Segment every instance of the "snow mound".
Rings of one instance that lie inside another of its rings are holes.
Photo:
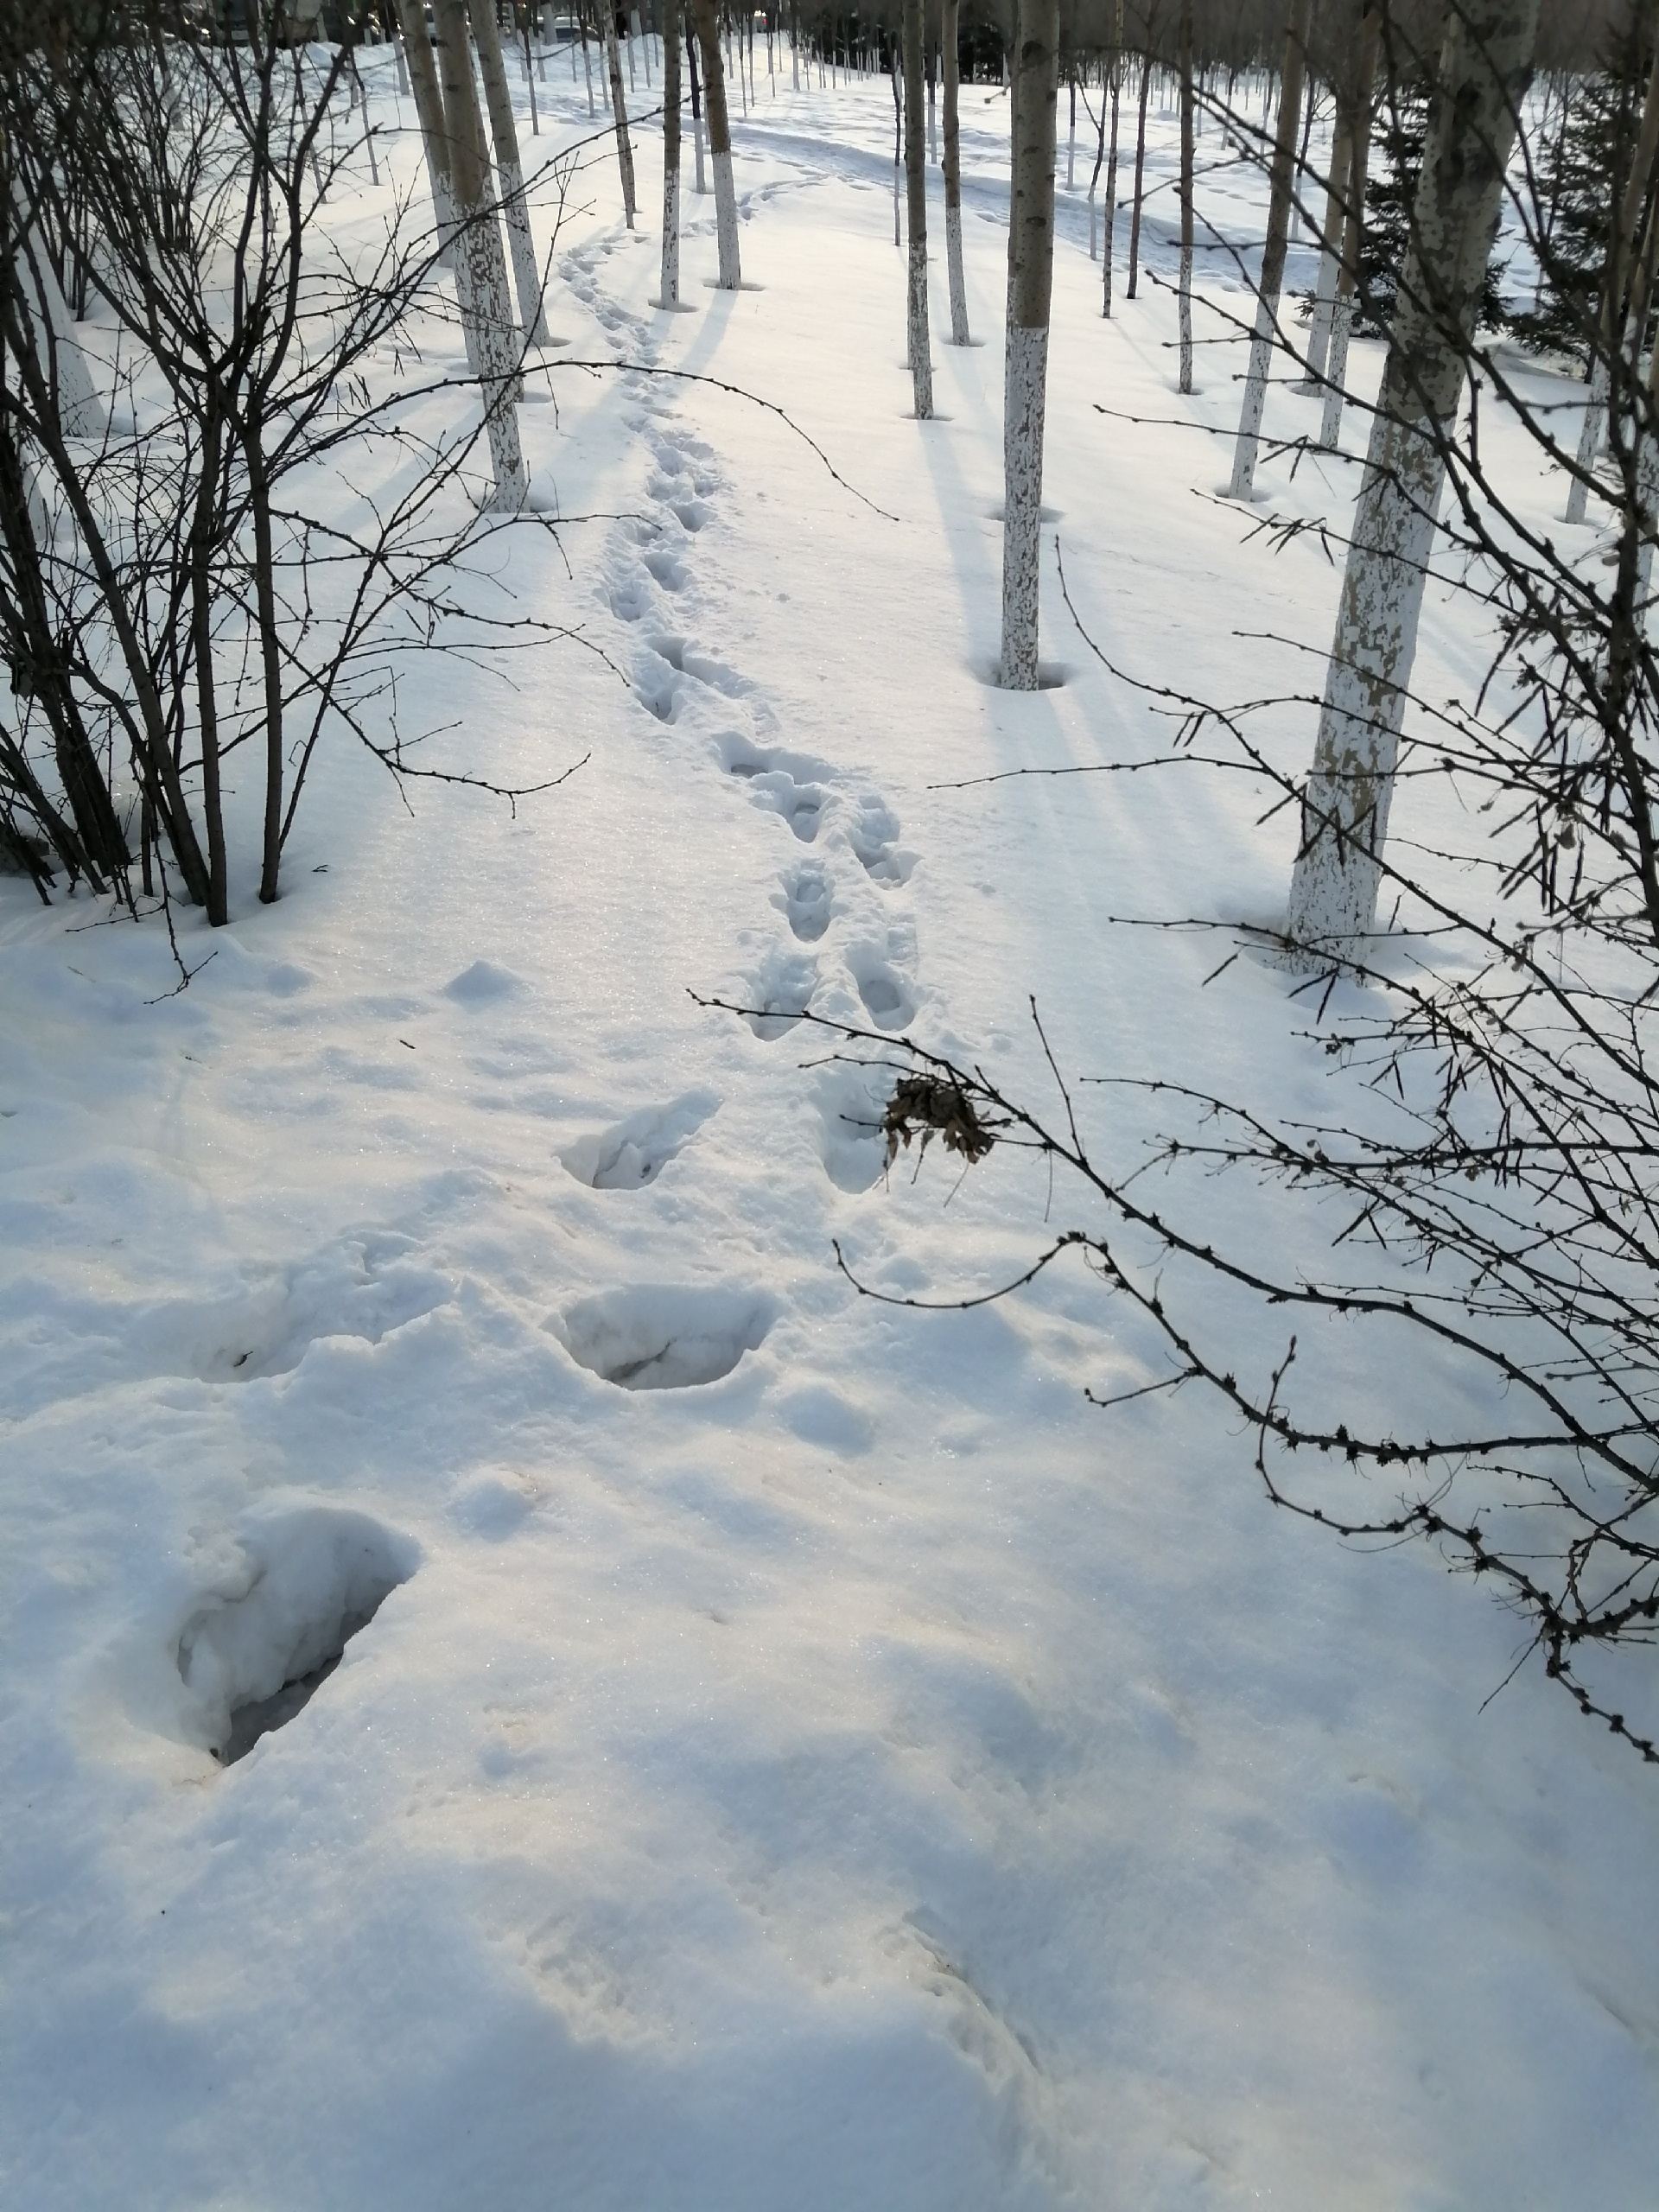
[[[779,1302],[767,1293],[714,1287],[640,1285],[622,1287],[576,1302],[548,1324],[578,1363],[609,1382],[631,1389],[677,1389],[713,1382],[733,1371],[747,1351],[758,1349],[779,1315]]]
[[[519,979],[512,973],[480,958],[443,987],[443,995],[463,1006],[481,1006],[512,995],[521,988]]]
[[[391,1592],[410,1577],[419,1560],[414,1543],[358,1512],[319,1507],[288,1512],[254,1528],[243,1538],[247,1584],[238,1595],[216,1598],[188,1621],[177,1640],[177,1663],[202,1740],[225,1765],[245,1755],[259,1736],[292,1719],[339,1662],[347,1642],[370,1622]]]

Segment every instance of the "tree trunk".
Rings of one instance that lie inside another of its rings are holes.
[[[1059,0],[1019,0],[1011,119],[1013,137],[1005,382],[1005,490],[1000,681],[1008,690],[1035,690],[1039,683],[1039,596],[1041,498],[1046,370],[1052,272]]]
[[[636,194],[634,168],[625,96],[621,80],[620,53],[613,9],[607,0],[604,0],[605,43],[626,227],[632,232],[635,226]]]
[[[1309,334],[1305,373],[1297,388],[1303,395],[1320,390],[1327,363],[1333,305],[1341,260],[1342,241],[1352,162],[1360,45],[1365,32],[1362,23],[1356,22],[1351,45],[1335,88],[1335,110],[1322,229],[1320,263]]]
[[[680,118],[680,43],[677,11],[671,3],[664,8],[663,60],[664,82],[664,198],[660,273],[659,305],[670,310],[679,303],[679,177],[681,138]]]
[[[1287,251],[1291,203],[1294,187],[1310,0],[1290,0],[1281,77],[1279,116],[1270,174],[1269,209],[1253,334],[1230,490],[1230,497],[1243,501],[1251,499],[1268,374],[1278,325],[1278,306]]]
[[[1193,163],[1192,0],[1181,0],[1179,28],[1180,120],[1180,170],[1179,174],[1180,251],[1178,302],[1179,355],[1179,389],[1185,395],[1192,391],[1192,283],[1193,263]]]
[[[1455,424],[1517,116],[1529,76],[1540,0],[1462,0],[1452,10],[1429,110],[1421,175],[1350,545],[1312,772],[1303,794],[1300,846],[1291,887],[1287,934],[1305,961],[1316,962],[1368,933],[1374,923],[1398,743],[1445,470],[1441,442]]]
[[[526,345],[542,346],[550,342],[543,308],[540,269],[530,224],[511,95],[507,83],[495,15],[495,0],[467,0],[486,95],[501,202],[505,219],[521,327]]]
[[[208,859],[207,918],[212,927],[228,923],[228,873],[220,780],[220,750],[212,643],[213,583],[211,557],[219,505],[220,447],[215,402],[211,393],[204,395],[200,470],[189,550],[190,626],[196,679],[202,787],[202,808]]]
[[[454,248],[454,208],[449,147],[437,68],[420,0],[397,0],[403,37],[426,161],[442,262],[453,269],[456,259]]]
[[[903,160],[903,101],[901,87],[901,53],[896,41],[889,49],[890,79],[894,106],[894,147],[893,176],[893,236],[895,250],[900,249],[902,243],[900,209],[901,204],[901,173]]]
[[[1139,268],[1139,251],[1142,213],[1147,119],[1152,60],[1149,49],[1143,56],[1139,95],[1134,191],[1126,297],[1130,300],[1136,298]]]
[[[695,16],[702,53],[716,216],[719,289],[736,290],[741,286],[737,216],[724,73],[715,0],[694,0]]]
[[[691,8],[688,6],[685,16],[685,51],[690,94],[695,156],[695,190],[699,196],[706,195],[708,187],[705,180],[702,113],[697,53],[697,39]]]
[[[928,162],[931,166],[938,164],[936,103],[936,83],[938,56],[936,49],[930,47],[926,57],[927,136]]]
[[[903,41],[908,240],[906,325],[907,353],[912,372],[915,414],[918,420],[931,419],[933,410],[927,265],[925,147],[924,114],[923,0],[903,0]]]
[[[1122,0],[1117,0],[1115,29],[1115,48],[1110,67],[1110,128],[1104,213],[1104,232],[1103,245],[1103,317],[1110,318],[1112,302],[1122,67],[1123,14]]]
[[[1382,26],[1382,9],[1369,7],[1360,26],[1361,48],[1353,115],[1351,156],[1344,223],[1342,255],[1332,311],[1330,340],[1325,371],[1325,397],[1319,441],[1319,449],[1337,449],[1344,403],[1345,372],[1363,229],[1371,117],[1371,95]]]
[[[38,354],[48,378],[56,417],[66,436],[100,440],[108,428],[107,413],[79,340],[51,262],[35,230],[19,184],[16,189],[19,234],[15,242],[15,264],[19,278],[19,306],[33,317],[38,334]]]
[[[1293,183],[1290,236],[1300,239],[1303,226],[1303,212],[1300,195],[1295,188],[1295,181],[1305,178],[1308,173],[1308,151],[1317,102],[1318,86],[1315,73],[1309,69],[1306,73],[1306,92],[1300,144],[1295,161]]]
[[[457,290],[463,320],[471,317],[494,480],[491,505],[499,512],[518,512],[528,493],[515,405],[519,360],[499,227],[486,190],[483,127],[472,73],[467,20],[461,0],[433,0],[457,223],[456,264]]]
[[[245,423],[241,441],[248,468],[250,507],[254,530],[256,607],[262,666],[265,747],[265,792],[261,876],[258,894],[261,903],[272,904],[278,898],[284,769],[281,639],[276,596],[270,487],[265,470],[264,426],[261,415],[254,410]]]
[[[959,74],[959,0],[943,0],[941,39],[943,87],[944,173],[949,295],[950,306],[952,344],[963,346],[970,343],[963,257],[958,111]]]
[[[1631,165],[1618,213],[1605,274],[1599,323],[1600,342],[1592,359],[1590,391],[1582,421],[1574,473],[1570,484],[1565,519],[1574,525],[1585,522],[1588,490],[1600,445],[1609,391],[1611,356],[1620,338],[1626,320],[1626,299],[1640,221],[1659,142],[1659,56],[1655,56]]]
[[[578,0],[578,20],[589,116],[592,119],[596,113],[591,60],[588,47],[585,6]]]

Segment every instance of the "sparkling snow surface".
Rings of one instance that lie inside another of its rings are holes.
[[[1006,103],[963,92],[970,350],[947,346],[941,195],[932,290],[938,422],[909,420],[887,84],[767,92],[749,124],[733,99],[746,291],[714,293],[713,203],[685,190],[684,315],[655,314],[658,239],[620,228],[611,166],[580,178],[556,245],[546,188],[535,213],[566,353],[702,372],[781,404],[884,519],[777,418],[706,385],[557,368],[522,422],[537,496],[589,521],[496,537],[474,588],[579,626],[587,642],[487,671],[437,654],[402,675],[404,731],[504,784],[583,770],[520,808],[430,784],[398,794],[345,738],[321,758],[274,909],[251,899],[256,793],[238,793],[236,913],[219,935],[181,918],[192,984],[175,996],[165,937],[0,880],[0,2199],[9,2207],[903,2212],[1637,2207],[1659,2174],[1659,1792],[1529,1667],[1483,1712],[1516,1655],[1516,1623],[1422,1554],[1360,1556],[1271,1511],[1229,1421],[1196,1396],[1088,1406],[1165,1371],[1079,1267],[990,1309],[926,1315],[858,1298],[830,1250],[887,1293],[953,1295],[1019,1274],[1041,1238],[1046,1181],[1019,1160],[880,1173],[869,1084],[792,1017],[812,1008],[956,1050],[1046,1107],[1028,993],[1069,1074],[1179,1074],[1288,1111],[1330,1109],[1329,1077],[1280,977],[1198,937],[1113,927],[1109,917],[1267,916],[1283,905],[1291,832],[1222,777],[1156,774],[939,788],[1007,768],[1143,757],[1169,732],[1090,658],[1060,601],[1050,535],[1090,631],[1126,666],[1226,699],[1312,681],[1294,643],[1327,644],[1338,576],[1312,538],[1275,555],[1208,497],[1225,478],[1231,429],[1243,346],[1203,346],[1198,395],[1175,395],[1169,293],[1143,287],[1103,324],[1080,188],[1062,207],[1052,365],[1042,650],[1063,683],[1026,698],[996,691]],[[1262,512],[1344,517],[1354,470],[1265,458]],[[326,1662],[372,1613],[297,1715],[221,1768],[227,1714]],[[1466,683],[1482,657],[1465,611],[1430,600],[1423,688]],[[1102,1090],[1077,1094],[1103,1155],[1136,1159],[1155,1108]],[[562,60],[541,90],[525,168],[591,127]],[[372,71],[392,170],[419,173],[384,51]],[[1204,203],[1217,226],[1249,224],[1253,187],[1218,178]],[[367,179],[330,205],[342,238],[385,212]],[[1418,1371],[1357,1379],[1382,1402],[1454,1388]],[[1268,432],[1312,432],[1318,404],[1276,387]],[[641,209],[660,206],[658,141],[639,124]],[[1167,183],[1148,213],[1153,270],[1169,271]],[[1174,128],[1154,102],[1154,179],[1167,181]],[[1528,513],[1559,504],[1515,444]],[[762,1009],[752,1023],[695,1005],[693,989]],[[1313,715],[1286,711],[1287,758],[1312,747]]]

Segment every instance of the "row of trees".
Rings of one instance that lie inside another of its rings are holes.
[[[220,924],[232,908],[225,765],[238,752],[260,762],[259,898],[277,897],[283,855],[315,747],[330,726],[355,734],[400,776],[440,774],[400,732],[396,698],[401,655],[445,640],[521,645],[554,633],[535,620],[497,620],[462,603],[455,582],[477,540],[524,496],[511,398],[522,357],[500,315],[497,207],[482,201],[472,138],[446,134],[437,235],[395,209],[377,247],[348,258],[334,248],[319,211],[366,147],[353,42],[325,54],[287,45],[280,10],[248,7],[242,41],[207,45],[169,8],[29,0],[0,26],[0,639],[10,674],[13,714],[0,722],[0,850],[46,894],[58,874],[132,899],[178,893]],[[411,326],[428,307],[440,252],[455,265],[469,355],[486,403],[474,427],[434,433],[428,404],[449,380],[440,365],[423,372]],[[96,330],[70,315],[66,291],[99,303]],[[534,290],[534,255],[518,260],[526,297]],[[334,122],[342,109],[355,119],[341,145]],[[488,480],[478,479],[480,441],[492,454]]]
[[[883,1123],[889,1149],[936,1137],[969,1165],[1001,1146],[1030,1148],[1071,1180],[1082,1216],[1040,1249],[1022,1281],[1075,1250],[1137,1319],[1160,1389],[1206,1383],[1255,1431],[1259,1473],[1275,1503],[1351,1538],[1424,1540],[1504,1597],[1553,1678],[1649,1763],[1659,1764],[1651,1685],[1618,1664],[1659,1636],[1659,853],[1654,805],[1659,668],[1647,631],[1659,502],[1659,358],[1649,344],[1659,228],[1659,67],[1649,7],[1614,26],[1639,58],[1589,86],[1586,108],[1614,118],[1599,188],[1599,282],[1566,326],[1590,373],[1581,424],[1522,380],[1479,329],[1501,217],[1547,269],[1554,205],[1529,86],[1541,33],[1539,0],[1445,0],[1433,21],[1377,0],[1353,24],[1351,87],[1374,68],[1427,86],[1420,173],[1408,200],[1382,374],[1352,523],[1322,525],[1345,555],[1336,627],[1319,692],[1238,703],[1199,697],[1100,658],[1183,727],[1182,761],[1249,767],[1300,822],[1284,922],[1274,931],[1224,930],[1287,967],[1344,1087],[1336,1114],[1288,1124],[1256,1103],[1154,1077],[1166,1191],[1092,1154],[1066,1087],[1058,1122],[957,1061],[882,1041],[876,1063],[898,1075]],[[1266,356],[1296,360],[1314,392],[1330,379],[1274,300],[1306,7],[1288,0],[1267,238],[1232,488],[1250,493]],[[1428,584],[1458,595],[1491,641],[1489,671],[1473,699],[1426,698],[1413,686],[1420,620]],[[1497,405],[1557,485],[1557,522],[1545,527],[1487,461],[1479,421]],[[1019,133],[1055,79],[1052,9],[1033,0],[1020,20],[1042,73],[1016,118],[1015,165],[1038,183],[1051,172],[1052,141]],[[1336,128],[1325,245],[1360,220],[1352,158],[1368,111],[1360,99]],[[1268,1203],[1255,1234],[1216,1237],[1213,1179],[1230,1172],[1261,1179]],[[1445,1376],[1454,1410],[1425,1416],[1402,1386],[1381,1420],[1357,1376]],[[1304,1208],[1346,1256],[1321,1270],[1277,1269],[1264,1255],[1297,1243],[1286,1214]],[[1414,778],[1447,796],[1402,847],[1389,834],[1395,794]],[[1296,710],[1318,716],[1312,770],[1283,762],[1266,731]],[[1264,1304],[1293,1316],[1278,1357],[1260,1369],[1249,1351]],[[1468,838],[1436,840],[1431,820],[1473,826]],[[1563,135],[1556,87],[1541,123]],[[1323,325],[1334,348],[1339,288]]]

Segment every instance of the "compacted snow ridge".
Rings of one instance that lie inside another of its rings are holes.
[[[1027,1159],[883,1160],[883,1077],[801,1017],[808,1011],[978,1062],[1011,1094],[1058,1111],[1028,998],[1069,1077],[1179,1076],[1289,1116],[1330,1110],[1332,1076],[1281,973],[1245,959],[1206,988],[1214,938],[1115,922],[1282,914],[1294,833],[1239,781],[1199,775],[982,779],[1147,758],[1170,731],[1082,646],[1058,593],[1055,538],[1083,620],[1122,665],[1219,701],[1305,689],[1341,582],[1312,531],[1271,554],[1255,517],[1349,518],[1351,462],[1274,457],[1319,408],[1274,365],[1252,517],[1216,505],[1234,432],[1265,192],[1243,163],[1200,183],[1198,327],[1198,391],[1175,392],[1176,117],[1153,109],[1141,298],[1100,318],[1084,190],[1059,191],[1042,520],[1042,690],[998,689],[1007,101],[963,86],[963,245],[974,346],[951,346],[944,284],[931,284],[937,419],[911,414],[887,81],[766,86],[733,137],[746,289],[716,290],[714,200],[683,194],[685,313],[654,310],[661,241],[623,226],[613,154],[580,170],[556,238],[550,158],[595,129],[560,56],[537,96],[508,57],[555,345],[531,358],[519,423],[536,521],[499,531],[466,588],[573,633],[537,655],[404,664],[398,709],[434,758],[520,788],[588,765],[517,808],[454,785],[397,790],[344,735],[320,752],[271,908],[252,900],[257,792],[231,794],[239,889],[226,930],[178,912],[182,991],[163,929],[0,877],[0,2203],[18,2209],[946,2212],[1075,2206],[1135,2212],[1546,2212],[1650,2206],[1659,2169],[1659,1799],[1639,1764],[1524,1665],[1515,1621],[1421,1550],[1361,1553],[1271,1511],[1233,1426],[1188,1391],[1098,1413],[1084,1399],[1157,1382],[1168,1363],[1077,1266],[997,1305],[929,1312],[861,1297],[834,1258],[891,1300],[966,1298],[1020,1274],[1074,1203]],[[385,48],[364,55],[384,181],[329,194],[340,247],[372,241],[399,184],[425,189],[412,116]],[[1420,688],[1447,696],[1484,666],[1467,601],[1428,593]],[[1102,1157],[1135,1162],[1158,1125],[1137,1092],[1073,1093]],[[1283,1269],[1319,1262],[1305,1227],[1219,1184],[1215,1233],[1274,1235]],[[1560,495],[1497,410],[1481,432],[1540,530]],[[1459,1404],[1454,1371],[1356,1372],[1362,1402]],[[1281,1316],[1234,1317],[1258,1370],[1282,1352]],[[661,206],[658,126],[638,121],[640,208]],[[477,404],[451,389],[424,404],[435,437]],[[422,344],[461,371],[460,332],[434,313]],[[1285,713],[1286,760],[1311,755],[1313,721]],[[1317,246],[1300,240],[1285,289],[1310,288]]]

